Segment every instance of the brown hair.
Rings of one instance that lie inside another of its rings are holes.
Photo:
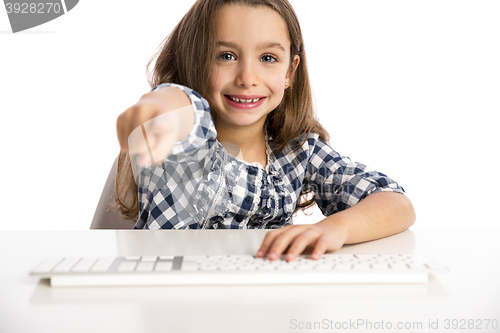
[[[217,16],[222,5],[233,4],[252,6],[266,6],[278,12],[287,25],[291,42],[290,57],[290,69],[294,68],[292,62],[295,55],[300,56],[300,62],[279,106],[268,115],[266,121],[267,127],[276,145],[273,149],[278,155],[291,141],[303,139],[294,146],[293,153],[302,146],[311,132],[316,132],[323,141],[329,142],[329,134],[318,121],[315,116],[303,39],[298,19],[292,7],[287,0],[198,0],[161,44],[146,67],[149,83],[152,88],[162,83],[174,83],[186,86],[201,94],[208,101],[211,108],[212,117],[216,120],[217,114],[210,99],[210,83],[211,71],[216,57],[217,29]],[[137,194],[138,188],[134,180],[130,160],[125,153],[121,153],[118,160],[115,188],[115,201],[112,208],[118,207],[120,214],[127,219],[137,219],[139,214]],[[315,206],[314,198],[310,196],[313,190],[301,191],[294,213]],[[149,75],[149,68],[156,59],[152,75]]]

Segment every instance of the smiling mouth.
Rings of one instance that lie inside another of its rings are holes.
[[[255,103],[259,101],[265,97],[258,98],[248,99],[239,98],[228,95],[224,95],[234,102],[242,104],[250,104]]]

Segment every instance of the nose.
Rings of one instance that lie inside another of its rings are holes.
[[[236,79],[236,83],[237,85],[245,88],[249,88],[253,86],[257,86],[260,81],[258,70],[256,67],[257,65],[249,61],[240,61],[238,68],[238,73]]]

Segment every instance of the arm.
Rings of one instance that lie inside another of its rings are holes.
[[[382,238],[399,233],[409,228],[416,221],[416,216],[411,201],[403,194],[392,192],[378,192],[368,196],[357,204],[348,209],[329,216],[320,222],[318,222],[326,225],[337,225],[343,229],[345,234],[345,244],[350,244],[364,242]]]
[[[140,100],[136,105],[145,105],[158,103],[164,108],[162,111],[168,114],[170,120],[172,120],[172,128],[175,128],[178,133],[175,141],[180,141],[187,137],[191,131],[194,124],[194,113],[191,108],[191,102],[186,93],[175,87],[167,86],[169,87],[163,87],[155,90],[142,96]],[[188,107],[192,112],[186,112],[184,108]]]
[[[303,190],[313,190],[318,207],[326,218],[313,225],[293,225],[269,232],[263,242],[259,256],[274,253],[273,257],[277,258],[289,247],[287,260],[292,260],[308,246],[314,247],[312,254],[319,256],[326,251],[334,251],[339,249],[344,245],[372,240],[388,236],[403,231],[413,224],[415,220],[415,214],[410,201],[404,194],[404,190],[396,182],[385,175],[363,164],[354,162],[347,157],[341,156],[322,140],[316,139],[313,135],[310,146],[303,148],[309,155],[303,185]]]
[[[267,254],[270,260],[276,259],[288,248],[286,260],[294,260],[308,246],[315,246],[312,255],[313,259],[318,259],[323,253],[340,249],[343,245],[368,241],[386,237],[406,230],[415,222],[416,216],[410,200],[404,194],[389,192],[378,192],[370,195],[355,205],[343,211],[331,215],[314,225],[293,225],[269,232],[266,236],[256,256],[263,257]]]
[[[185,93],[176,87],[169,86],[157,89],[142,96],[140,100],[133,106],[128,109],[119,116],[117,122],[117,129],[118,137],[122,151],[142,155],[141,162],[148,156],[154,157],[153,162],[157,162],[162,160],[170,153],[171,149],[175,142],[180,141],[189,135],[193,127],[194,121],[194,113],[191,106],[191,101]]]
[[[179,228],[178,223],[186,221],[186,217],[182,218],[182,213],[170,217],[167,223],[163,219],[168,210],[172,207],[178,213],[181,206],[171,207],[168,203],[167,196],[171,196],[174,201],[178,201],[180,196],[191,195],[193,200],[196,193],[189,194],[184,191],[185,185],[189,180],[182,174],[175,174],[179,168],[186,170],[191,162],[196,163],[203,160],[210,151],[210,145],[216,142],[217,134],[213,122],[208,102],[198,93],[188,87],[176,84],[167,83],[159,86],[154,91],[165,92],[169,90],[160,90],[170,86],[172,93],[180,93],[180,97],[185,98],[185,104],[181,104],[178,114],[180,121],[186,123],[186,128],[166,140],[158,140],[164,144],[168,142],[172,145],[170,154],[165,154],[160,166],[142,168],[135,173],[138,190],[139,219],[136,224],[137,229],[148,229],[156,221],[163,228]],[[173,110],[166,113],[167,116],[178,111]],[[144,137],[140,127],[139,127],[140,138]],[[166,125],[174,123],[174,121],[169,121]],[[156,98],[164,99],[163,95]],[[153,155],[153,161],[158,160]],[[187,228],[188,224],[180,228]],[[174,108],[171,104],[164,103]],[[153,227],[158,229],[158,224]],[[148,100],[144,97],[143,102]]]

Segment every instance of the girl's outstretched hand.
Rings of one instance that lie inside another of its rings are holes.
[[[311,259],[318,259],[327,251],[335,251],[341,248],[345,243],[347,239],[347,232],[341,224],[334,223],[325,220],[315,224],[309,225],[289,225],[279,229],[273,230],[267,233],[259,250],[256,256],[262,258],[267,255],[269,260],[277,260],[287,248],[285,260],[289,261],[293,260],[305,250],[308,245],[314,248],[311,254]]]
[[[151,165],[153,164],[158,165],[169,155],[175,143],[188,135],[192,128],[194,121],[194,116],[190,101],[186,94],[179,89],[174,87],[163,87],[142,96],[136,104],[129,108],[120,115],[117,120],[117,133],[122,152],[127,152],[131,156],[137,156],[137,163],[141,166]]]

